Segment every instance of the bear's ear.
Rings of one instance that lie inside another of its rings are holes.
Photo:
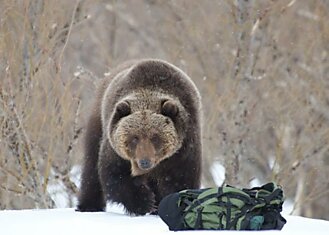
[[[162,100],[161,109],[161,114],[167,116],[171,118],[175,118],[177,116],[178,112],[178,108],[176,104],[172,101],[168,100],[164,100],[163,102]]]
[[[116,111],[118,115],[120,118],[123,117],[127,116],[132,113],[131,112],[130,104],[127,102],[129,101],[123,101],[119,103],[116,106]]]

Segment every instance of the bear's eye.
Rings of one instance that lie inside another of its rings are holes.
[[[160,148],[162,141],[159,135],[158,134],[154,134],[151,138],[152,139],[150,139],[155,148],[158,148],[156,149]]]
[[[131,148],[135,148],[137,145],[139,141],[139,138],[136,136],[132,136],[134,137],[131,137],[129,141],[128,142],[128,143]]]
[[[172,118],[176,117],[178,113],[178,108],[175,103],[169,100],[166,100],[162,102],[161,109],[161,114],[169,117]]]
[[[130,104],[127,101],[123,101],[119,103],[116,106],[116,110],[117,112],[120,117],[124,117],[130,114],[131,112]]]

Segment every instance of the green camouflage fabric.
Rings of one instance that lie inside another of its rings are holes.
[[[168,225],[170,230],[220,230],[268,230],[272,229],[281,230],[286,221],[280,214],[284,200],[283,192],[281,188],[274,183],[269,183],[260,187],[256,187],[249,189],[239,189],[231,186],[227,186],[215,188],[211,188],[196,190],[184,190],[178,193],[170,195],[163,199],[159,206],[159,215]]]

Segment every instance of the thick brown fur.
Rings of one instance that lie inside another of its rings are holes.
[[[120,66],[101,82],[87,127],[85,142],[85,155],[78,206],[77,211],[101,211],[105,209],[106,201],[121,203],[129,214],[142,215],[148,213],[156,213],[157,207],[161,199],[168,194],[189,188],[199,188],[201,171],[201,103],[199,93],[190,78],[176,67],[164,61],[150,59],[146,60],[133,61]]]

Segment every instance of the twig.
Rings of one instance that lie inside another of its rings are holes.
[[[58,64],[57,65],[57,69],[56,67],[58,74],[61,70],[61,66],[65,50],[67,46],[71,33],[72,29],[76,16],[76,14],[80,6],[80,4],[81,0],[77,0],[73,12],[69,26],[68,32],[66,38],[65,37],[65,42],[63,47],[59,56]]]
[[[3,189],[1,190],[12,192],[16,194],[20,195],[24,194],[24,191],[16,189],[11,188],[6,186],[3,186],[1,183],[0,185],[0,189]]]

